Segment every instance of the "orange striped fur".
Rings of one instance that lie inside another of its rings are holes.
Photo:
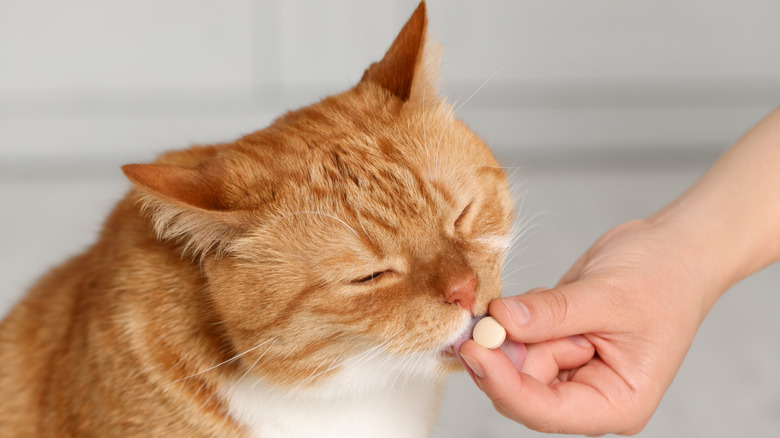
[[[452,106],[436,97],[437,48],[426,40],[427,20],[423,1],[381,61],[370,66],[356,87],[280,117],[270,126],[233,142],[166,153],[154,163],[122,167],[135,188],[115,207],[94,246],[44,276],[0,324],[0,437],[133,436],[241,437],[258,436],[327,436],[327,420],[341,408],[333,408],[319,425],[320,410],[358,401],[381,430],[367,436],[424,436],[436,414],[444,376],[460,367],[447,348],[466,333],[473,315],[485,314],[488,302],[500,294],[500,272],[509,238],[512,208],[505,175],[482,141],[454,116]],[[366,401],[375,394],[400,407],[384,413]],[[360,420],[343,419],[342,437],[358,432]]]

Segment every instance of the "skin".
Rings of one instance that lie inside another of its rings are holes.
[[[651,217],[622,224],[602,236],[571,268],[554,289],[538,289],[522,295],[492,301],[488,310],[507,330],[510,341],[528,343],[528,357],[519,372],[500,350],[487,350],[472,341],[465,343],[460,352],[471,368],[473,378],[500,413],[537,431],[597,435],[608,433],[636,434],[647,424],[682,363],[701,322],[719,297],[736,282],[780,259],[780,109],[774,110],[733,145],[704,176],[673,202]]]

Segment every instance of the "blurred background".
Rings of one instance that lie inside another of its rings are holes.
[[[111,207],[130,187],[117,167],[125,163],[150,161],[162,151],[233,139],[263,127],[284,110],[299,107],[356,84],[368,64],[380,58],[417,4],[417,0],[220,0],[136,0],[128,3],[91,0],[2,0],[0,12],[0,314],[4,314],[43,271],[89,245]],[[513,295],[537,286],[552,286],[568,267],[602,232],[623,221],[648,215],[685,190],[734,140],[780,102],[780,2],[769,0],[624,1],[620,0],[475,1],[429,0],[430,31],[445,46],[442,94],[464,104],[458,113],[491,146],[514,180],[521,216],[532,217],[533,228],[519,244],[505,272],[505,294]],[[780,270],[775,265],[735,286],[712,310],[675,381],[642,437],[776,437],[780,426],[780,332],[776,309],[780,307]],[[500,417],[464,374],[452,377],[434,438],[534,437],[539,435]]]

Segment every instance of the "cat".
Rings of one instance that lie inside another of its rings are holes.
[[[426,4],[421,2],[381,60],[370,65],[355,88],[283,115],[266,128],[232,142],[168,152],[151,164],[131,164],[121,168],[134,187],[109,215],[95,245],[42,277],[0,324],[0,437],[122,436],[251,437],[427,437],[437,414],[446,375],[461,368],[456,353],[475,321],[501,293],[500,271],[508,248],[514,212],[505,174],[484,143],[455,116],[452,106],[437,96],[438,47],[427,38]]]

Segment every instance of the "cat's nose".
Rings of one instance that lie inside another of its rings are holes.
[[[473,273],[469,272],[465,272],[454,276],[447,284],[444,291],[444,300],[448,303],[457,305],[467,310],[472,314],[475,301],[475,289],[477,280]]]

